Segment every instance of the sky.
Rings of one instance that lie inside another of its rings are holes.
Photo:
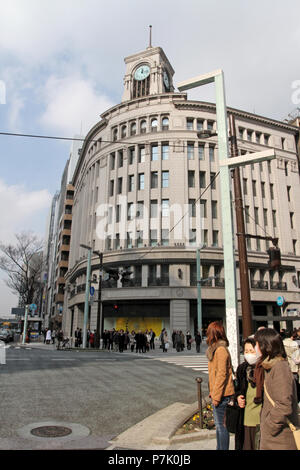
[[[195,76],[221,68],[224,72],[227,105],[279,120],[283,120],[300,105],[300,84],[299,55],[300,33],[300,0],[188,0],[184,2],[176,0],[36,0],[0,0],[0,132],[9,132],[73,137],[77,133],[85,134],[99,119],[100,114],[121,101],[125,68],[124,57],[146,49],[149,41],[149,25],[152,25],[152,45],[162,47],[175,71],[174,84]],[[52,197],[59,188],[62,172],[70,152],[70,142],[7,136],[0,136],[0,242],[14,243],[14,234],[23,231],[31,231],[43,238]],[[17,305],[17,297],[11,294],[4,283],[4,276],[0,272],[0,317],[9,313],[11,308]],[[214,101],[214,90],[209,86],[188,92],[189,99]]]

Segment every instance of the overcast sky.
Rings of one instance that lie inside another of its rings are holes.
[[[0,0],[0,131],[68,136],[87,131],[98,119],[102,112],[121,101],[125,68],[123,58],[148,47],[149,25],[152,24],[152,45],[162,47],[175,70],[174,83],[220,68],[224,69],[227,105],[281,120],[285,119],[299,104],[294,100],[295,86],[300,86],[299,54],[300,34],[300,0],[164,0]],[[0,136],[1,171],[0,176],[0,241],[14,241],[14,233],[30,229],[43,237],[51,198],[60,186],[61,175],[69,153],[70,143],[15,137]],[[0,316],[7,313],[17,302],[0,279]],[[189,93],[189,98],[214,101],[213,89],[206,87]]]

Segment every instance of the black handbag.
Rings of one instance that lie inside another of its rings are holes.
[[[233,433],[235,434],[238,426],[240,412],[241,410],[240,408],[234,399],[235,398],[231,398],[226,407],[225,411],[224,424],[228,431],[228,432]]]

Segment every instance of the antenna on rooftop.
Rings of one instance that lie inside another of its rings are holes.
[[[152,25],[149,25],[149,48],[152,48]]]

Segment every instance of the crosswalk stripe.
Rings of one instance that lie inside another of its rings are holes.
[[[206,357],[205,356],[194,358],[192,360],[191,356],[183,356],[179,358],[178,357],[174,358],[169,357],[159,358],[157,357],[152,359],[162,362],[165,362],[169,364],[175,365],[191,369],[196,371],[200,371],[203,373],[208,374],[208,362]]]

